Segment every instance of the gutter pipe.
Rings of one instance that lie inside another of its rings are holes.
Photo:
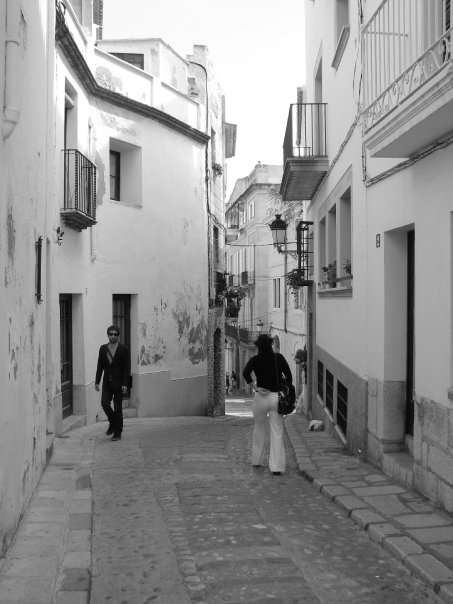
[[[5,80],[4,103],[2,131],[4,141],[11,135],[19,120],[19,75],[20,53],[20,23],[21,15],[20,0],[7,0],[6,11],[6,19],[7,23],[5,43]]]

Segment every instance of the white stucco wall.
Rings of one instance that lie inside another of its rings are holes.
[[[52,97],[53,73],[48,71],[48,66],[52,67],[52,53],[47,51],[53,37],[53,3],[46,0],[24,1],[19,23],[20,59],[13,72],[5,74],[5,40],[6,2],[0,5],[0,98],[4,99],[5,87],[12,86],[16,91],[14,108],[20,110],[18,122],[6,140],[0,134],[0,257],[3,285],[0,291],[2,345],[0,355],[0,388],[2,392],[2,420],[0,424],[0,556],[9,543],[18,521],[38,481],[46,460],[46,427],[52,411],[47,407],[47,391],[52,387],[46,376],[47,322],[50,312],[46,298],[46,267],[53,243],[53,232],[46,215],[47,205],[53,196],[52,184],[47,178],[47,147],[51,132],[48,128],[47,99]],[[42,264],[43,304],[38,304],[35,295],[36,240],[43,236]],[[3,128],[3,102],[0,123]],[[11,24],[14,16],[9,15]]]
[[[69,68],[64,57],[60,57],[58,67],[57,185],[62,196],[63,156],[58,150],[63,148],[63,115],[65,80],[69,81],[77,99],[77,140],[67,146],[78,147],[97,167],[97,224],[81,232],[62,226],[65,231],[64,241],[59,250],[58,293],[73,294],[73,330],[77,337],[73,343],[74,367],[74,413],[85,414],[88,424],[104,416],[100,408],[100,396],[94,390],[94,377],[99,346],[106,341],[106,329],[112,320],[112,294],[131,294],[131,356],[134,381],[130,404],[137,408],[139,416],[160,415],[204,414],[207,406],[208,252],[205,181],[205,148],[204,144],[146,117],[90,97]],[[121,200],[110,200],[109,163],[110,147],[122,153]],[[194,102],[186,98],[186,103],[190,105]]]

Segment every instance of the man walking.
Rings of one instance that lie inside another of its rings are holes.
[[[122,399],[122,395],[127,391],[130,375],[130,357],[128,349],[117,341],[121,331],[117,327],[112,325],[107,330],[109,342],[100,346],[95,382],[95,390],[100,391],[100,381],[103,373],[102,396],[101,401],[102,407],[107,416],[109,423],[109,427],[106,433],[108,435],[113,435],[111,440],[114,441],[120,440],[123,428]],[[110,405],[113,398],[113,411]]]

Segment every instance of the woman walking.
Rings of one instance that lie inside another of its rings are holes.
[[[252,407],[255,422],[254,427],[252,446],[252,465],[257,467],[262,465],[265,457],[265,428],[267,416],[269,415],[270,427],[270,444],[269,469],[275,476],[284,473],[286,460],[283,438],[283,416],[278,413],[278,401],[279,381],[282,375],[292,384],[292,374],[286,359],[279,353],[274,353],[272,347],[273,339],[266,334],[260,334],[254,343],[258,349],[258,353],[249,360],[244,369],[243,376],[247,383],[252,385],[255,394]],[[250,376],[254,372],[255,380]]]

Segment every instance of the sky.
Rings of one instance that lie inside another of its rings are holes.
[[[282,147],[290,103],[296,102],[296,88],[305,84],[303,0],[104,0],[104,38],[119,38],[140,37],[161,38],[183,57],[191,53],[194,44],[207,45],[216,77],[225,96],[227,122],[237,124],[236,157],[227,160],[227,200],[237,179],[248,175],[259,161],[263,164],[283,164]]]

